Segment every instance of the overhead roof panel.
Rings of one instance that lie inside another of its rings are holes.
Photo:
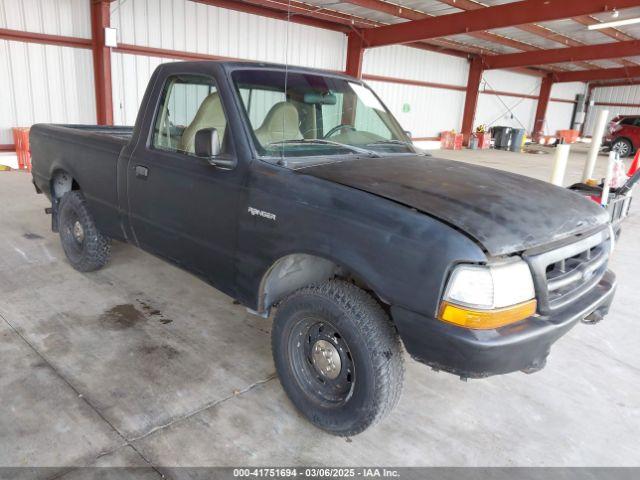
[[[527,31],[522,30],[516,27],[507,27],[498,29],[491,30],[491,32],[515,39],[532,45],[542,49],[562,48],[565,45]]]
[[[550,30],[585,44],[591,44],[606,43],[611,41],[611,38],[596,30],[590,30],[584,25],[571,19],[565,19],[539,23],[541,24],[538,24]]]
[[[610,43],[615,41],[610,37],[597,30],[590,30],[584,25],[572,19],[565,19],[540,23],[539,25],[548,29],[550,35],[555,33],[587,45]],[[346,0],[339,3],[334,0],[304,0],[305,3],[385,24],[395,24],[408,21],[398,17],[350,3]],[[491,30],[491,32],[504,37],[528,44],[541,49],[554,49],[566,47],[566,44],[523,30],[517,26]],[[394,4],[435,16],[454,14],[464,11],[437,0],[388,0]],[[479,47],[498,54],[516,53],[522,50],[466,34],[443,37],[470,47]],[[640,23],[617,28],[622,32],[635,38],[640,38]],[[640,7],[621,10],[618,19],[640,17]],[[620,66],[620,62],[613,60],[603,60],[590,62],[603,68],[614,68]],[[520,0],[481,0],[481,4],[489,7],[511,3]],[[591,16],[601,21],[613,20],[610,13],[602,13]],[[584,68],[573,64],[556,64],[570,70],[580,70]],[[640,63],[640,56],[629,60]]]
[[[442,15],[446,15],[461,12],[462,10],[448,5],[439,1],[435,0],[394,0],[394,3],[404,6],[426,13],[437,16]]]
[[[521,52],[521,50],[517,49],[498,43],[474,37],[467,34],[461,34],[445,37],[446,39],[486,49],[500,54],[515,53]]]
[[[585,70],[587,69],[583,67],[574,63],[569,63],[563,62],[565,63],[557,63],[552,65],[559,67],[563,69],[571,71],[580,71]]]
[[[403,20],[393,16],[346,2],[336,3],[336,0],[305,0],[305,3],[319,7],[344,13],[355,16],[384,23],[397,23]]]

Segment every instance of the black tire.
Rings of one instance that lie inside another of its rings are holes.
[[[612,143],[611,149],[620,153],[620,157],[622,158],[630,156],[633,152],[633,147],[632,143],[628,140],[624,138],[618,138]]]
[[[350,436],[360,433],[383,418],[396,406],[401,394],[404,372],[402,348],[398,335],[386,314],[375,300],[362,290],[351,284],[340,280],[330,280],[320,285],[304,287],[287,297],[278,307],[272,331],[272,348],[276,367],[282,386],[293,403],[313,424],[337,436]],[[317,346],[329,343],[334,347],[329,356],[339,355],[339,368],[335,363],[326,364],[325,349],[319,356]],[[323,373],[319,365],[322,361],[330,373]]]
[[[77,271],[86,272],[98,270],[106,264],[110,255],[110,240],[99,232],[87,207],[83,195],[78,191],[69,191],[63,195],[59,205],[58,220],[59,232],[63,249],[70,263]]]

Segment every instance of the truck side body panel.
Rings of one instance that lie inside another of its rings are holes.
[[[37,125],[32,126],[30,141],[33,159],[33,178],[37,186],[50,197],[51,193],[51,182],[58,172],[66,172],[71,175],[83,193],[98,227],[107,236],[120,240],[125,240],[121,222],[124,213],[118,207],[117,159],[127,142],[126,137],[96,133],[96,127],[45,125]],[[122,132],[122,129],[115,128],[113,132]],[[103,131],[110,132],[109,126]]]

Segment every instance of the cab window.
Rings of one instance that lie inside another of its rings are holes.
[[[168,78],[163,91],[159,108],[156,117],[152,144],[154,148],[169,151],[195,155],[195,137],[198,130],[209,128],[216,128],[218,132],[218,138],[224,154],[228,143],[227,121],[222,105],[218,90],[213,79],[204,76],[184,75],[177,75]]]

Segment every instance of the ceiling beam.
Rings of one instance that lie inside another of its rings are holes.
[[[614,9],[621,9],[638,5],[638,0],[524,0],[480,9],[445,15],[364,30],[364,39],[371,47],[406,43],[446,36],[493,29],[554,20],[608,11]]]
[[[345,2],[392,16],[409,20],[420,20],[426,18],[434,17],[433,15],[389,2],[381,0],[345,0]],[[524,51],[536,51],[541,49],[533,45],[489,32],[481,32],[473,32],[468,35],[473,37],[507,46]],[[485,55],[492,52],[477,46],[458,42],[453,43],[448,39],[431,39],[428,43],[437,44],[449,49],[458,49],[465,52],[480,55]],[[530,70],[528,69],[519,73],[533,74],[537,76],[544,76],[545,72]],[[411,45],[417,47],[424,44],[415,43]]]
[[[434,15],[398,5],[381,0],[345,0],[345,2],[351,4],[399,18],[410,20],[420,20],[434,17]],[[489,32],[472,32],[468,35],[484,40],[489,41],[524,51],[537,50],[538,48],[532,45]]]
[[[585,44],[571,38],[553,31],[540,25],[532,24],[516,26],[515,28],[561,44],[565,46],[581,46]],[[464,11],[483,9],[488,7],[486,5],[470,0],[437,0],[440,2]],[[576,65],[587,69],[600,68],[599,66],[585,62],[576,62]],[[626,61],[622,60],[620,64],[627,65]],[[579,17],[572,19],[577,21]],[[625,40],[633,40],[633,38],[629,38]],[[590,18],[588,15],[583,17]]]
[[[270,18],[278,19],[320,28],[348,33],[352,27],[371,27],[376,23],[325,9],[315,9],[311,6],[300,2],[292,1],[290,14],[288,10],[288,4],[287,0],[281,1],[258,0],[252,1],[224,0],[191,0],[195,2]]]
[[[634,67],[629,67],[613,68],[594,70],[583,71],[563,72],[553,73],[552,75],[554,82],[588,82],[598,80],[631,79],[636,77],[640,77],[640,66],[636,66]]]
[[[539,51],[532,55],[531,53],[520,53],[489,56],[484,57],[484,65],[485,69],[500,69],[567,62],[571,62],[587,60],[609,59],[630,56],[640,55],[640,40],[632,40],[634,41],[617,42],[584,46],[553,49]]]

